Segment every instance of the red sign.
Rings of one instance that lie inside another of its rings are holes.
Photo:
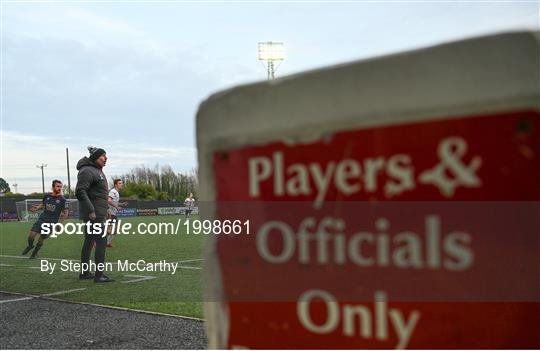
[[[341,132],[322,136],[318,142],[292,145],[279,142],[214,153],[214,164],[219,218],[239,218],[251,220],[251,234],[217,236],[217,252],[223,287],[223,302],[228,308],[228,347],[258,348],[507,348],[540,347],[540,265],[538,261],[540,225],[540,117],[537,111],[521,111],[502,114],[456,118]]]

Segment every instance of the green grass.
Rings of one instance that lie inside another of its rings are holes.
[[[174,275],[169,272],[110,272],[106,274],[117,281],[105,284],[96,284],[91,281],[79,281],[77,273],[72,272],[63,272],[59,270],[60,261],[49,261],[58,263],[55,271],[52,275],[29,267],[40,267],[40,259],[50,258],[79,260],[84,235],[60,235],[56,238],[47,239],[36,260],[25,258],[18,258],[26,245],[26,239],[33,222],[2,222],[0,226],[0,290],[11,292],[35,294],[44,294],[79,288],[86,290],[55,296],[66,300],[92,303],[202,318],[202,304],[201,269],[179,268]],[[177,235],[150,235],[146,234],[116,235],[114,239],[115,247],[106,251],[106,262],[129,259],[132,263],[142,259],[148,262],[158,262],[163,259],[169,262],[175,262],[202,258],[204,235],[186,235],[182,225]],[[122,218],[123,222],[132,222],[134,229],[139,222],[170,222],[176,224],[179,216],[160,216],[156,217],[144,217]],[[125,275],[152,275],[156,279],[130,283],[121,282],[136,279]],[[179,265],[198,268],[202,268],[202,261],[191,261]]]

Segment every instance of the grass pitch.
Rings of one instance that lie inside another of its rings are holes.
[[[158,262],[162,260],[169,262],[180,262],[175,275],[168,272],[107,272],[106,274],[117,281],[112,283],[96,284],[91,281],[79,281],[77,273],[59,271],[60,259],[71,259],[79,262],[84,235],[60,235],[56,238],[48,238],[34,261],[20,255],[27,244],[27,236],[33,222],[1,222],[0,227],[0,291],[41,295],[75,289],[85,288],[85,290],[54,296],[65,300],[83,302],[193,317],[202,318],[202,252],[205,235],[185,234],[185,226],[181,225],[178,234],[147,234],[115,235],[112,248],[107,248],[105,261],[128,260],[132,262],[142,259],[148,262]],[[177,223],[179,216],[151,216],[143,217],[122,218],[122,222],[132,222],[134,229],[139,222]],[[40,259],[48,259],[57,263],[57,270],[52,274],[40,271]],[[192,215],[191,219],[198,218]]]

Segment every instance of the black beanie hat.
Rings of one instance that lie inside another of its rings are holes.
[[[90,153],[90,157],[89,155],[90,160],[95,161],[101,156],[107,152],[103,149],[92,146],[89,146],[87,147]]]

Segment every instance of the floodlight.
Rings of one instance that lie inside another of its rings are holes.
[[[275,72],[285,57],[284,50],[284,46],[283,42],[275,42],[270,41],[266,42],[258,42],[258,58],[260,62],[266,63],[266,66],[269,80],[274,79],[275,75]],[[277,65],[273,64],[278,61]]]
[[[276,61],[280,61],[284,59],[284,46],[282,42],[262,42],[258,44],[259,60],[264,60],[266,61],[271,60]]]

